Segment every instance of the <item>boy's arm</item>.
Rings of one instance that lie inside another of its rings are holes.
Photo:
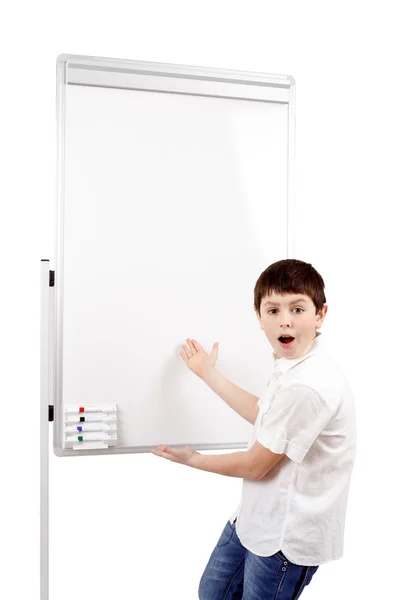
[[[222,475],[247,479],[256,479],[254,471],[251,464],[250,464],[248,452],[244,451],[220,455],[206,455],[195,451],[190,458],[187,464],[194,468]]]
[[[232,453],[221,455],[205,455],[193,450],[186,463],[189,466],[202,470],[228,476],[258,481],[262,479],[286,454],[276,454],[256,441],[252,447],[246,451]]]
[[[209,367],[205,372],[201,379],[218,395],[236,412],[246,420],[254,425],[259,411],[257,404],[258,397],[237,386],[224,377],[215,367]]]

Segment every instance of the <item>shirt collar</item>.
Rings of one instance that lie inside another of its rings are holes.
[[[275,351],[273,351],[274,367],[274,372],[273,374],[278,376],[284,373],[298,364],[307,358],[317,353],[321,348],[321,332],[317,331],[315,337],[311,343],[309,347],[301,356],[291,359],[287,359],[283,357],[279,358]]]

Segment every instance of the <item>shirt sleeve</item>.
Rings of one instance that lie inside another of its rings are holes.
[[[297,463],[301,463],[309,449],[333,415],[333,411],[323,398],[313,389],[303,384],[292,384],[289,386],[278,390],[267,413],[262,417],[260,426],[256,438],[258,442],[275,453],[280,454],[284,453],[292,460]]]

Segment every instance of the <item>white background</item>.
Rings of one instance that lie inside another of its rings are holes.
[[[1,463],[1,543],[0,596],[8,598],[39,598],[39,376],[40,258],[53,258],[56,150],[55,103],[55,66],[58,53],[70,53],[294,75],[297,83],[297,190],[296,257],[311,262],[324,277],[329,310],[323,329],[352,385],[357,404],[359,437],[358,456],[352,482],[347,515],[344,558],[320,567],[304,598],[394,597],[397,587],[395,564],[399,529],[396,492],[398,473],[397,447],[398,391],[395,387],[398,329],[398,266],[395,259],[398,201],[399,127],[398,26],[394,2],[341,2],[330,4],[319,2],[209,2],[70,2],[15,3],[3,11],[1,33],[0,189],[1,333],[0,394],[2,410]],[[51,460],[51,553],[53,600],[60,600],[66,580],[74,598],[196,599],[198,581],[224,525],[239,500],[241,481],[184,467],[150,455]],[[77,486],[75,515],[64,515],[62,483]],[[90,480],[96,502],[79,511],[79,484]],[[77,537],[74,554],[62,556],[66,521],[76,524],[68,535]],[[89,574],[98,578],[88,590],[71,582],[84,580],[86,560]],[[110,520],[97,523],[98,538],[85,539],[85,528],[95,533],[97,513]],[[117,592],[112,580],[124,581],[123,593]]]

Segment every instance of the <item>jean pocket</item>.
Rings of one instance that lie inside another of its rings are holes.
[[[229,543],[231,540],[233,533],[234,529],[234,525],[230,523],[229,519],[225,526],[217,543],[217,547],[220,547],[225,545]]]

